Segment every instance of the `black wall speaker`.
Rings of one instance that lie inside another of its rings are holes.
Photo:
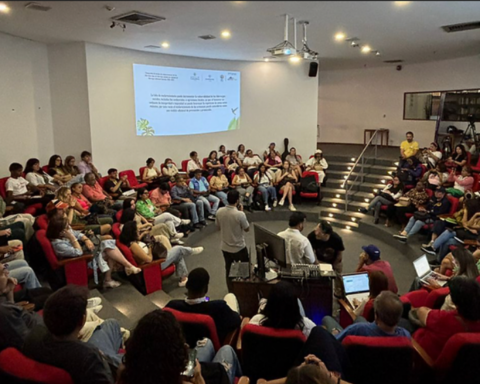
[[[318,63],[316,62],[311,62],[310,65],[309,69],[309,73],[308,76],[311,77],[315,77],[317,76],[318,68]]]

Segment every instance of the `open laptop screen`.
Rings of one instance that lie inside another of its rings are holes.
[[[352,274],[342,276],[343,281],[346,295],[357,293],[365,292],[369,292],[369,282],[368,273],[364,273]]]
[[[416,269],[417,276],[421,278],[427,274],[431,271],[426,255],[424,255],[413,261],[415,271]]]

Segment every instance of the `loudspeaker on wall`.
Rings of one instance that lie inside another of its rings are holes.
[[[318,68],[318,63],[316,62],[311,62],[310,65],[309,69],[309,73],[308,76],[311,77],[315,77],[317,76]]]

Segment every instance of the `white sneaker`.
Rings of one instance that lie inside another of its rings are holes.
[[[273,207],[276,207],[278,203],[277,199],[276,201],[275,199],[273,202]]]
[[[178,232],[173,238],[173,240],[178,240],[184,237],[184,233],[180,232]]]
[[[283,198],[281,201],[280,199],[280,203],[279,201],[278,205],[283,206],[285,201]]]
[[[182,219],[180,224],[183,225],[189,225],[191,222],[191,220],[189,219]]]
[[[116,288],[120,286],[121,284],[120,282],[113,280],[109,280],[111,281],[105,281],[104,284],[104,288]]]
[[[196,247],[192,248],[192,255],[194,255],[202,253],[204,250],[204,248],[202,247]]]
[[[267,204],[265,207],[265,211],[271,211],[271,209]]]
[[[98,306],[102,303],[102,299],[98,297],[94,297],[87,300],[87,308],[92,308]]]
[[[103,306],[102,305],[98,305],[96,306],[91,308],[92,311],[96,314],[97,314],[102,310]]]
[[[181,287],[185,287],[187,283],[188,279],[187,277],[184,281],[179,281],[178,286]]]
[[[289,210],[292,211],[296,211],[296,209],[293,204],[289,206]]]
[[[171,244],[179,245],[183,245],[186,243],[182,241],[180,241],[182,240],[172,239],[171,242]]]

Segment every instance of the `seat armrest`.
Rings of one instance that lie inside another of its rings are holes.
[[[449,214],[442,214],[437,216],[440,218],[446,218],[444,219],[449,218],[455,217],[453,215]]]
[[[413,348],[426,364],[431,368],[432,368],[434,364],[434,360],[430,357],[424,349],[419,345],[417,341],[412,338],[411,340]]]
[[[242,321],[240,326],[240,330],[239,335],[237,341],[236,348],[237,352],[241,352],[242,347],[241,342],[241,332],[245,325],[246,325],[249,323],[250,319],[249,317],[244,317]]]
[[[338,299],[338,301],[341,306],[349,315],[351,318],[354,322],[357,316],[352,308],[348,302],[343,299]]]
[[[145,264],[140,265],[137,267],[143,270],[143,269],[147,269],[160,264],[164,262],[166,260],[164,259],[160,259],[156,260],[153,260],[152,262]]]
[[[257,382],[257,384],[285,384],[286,380],[286,378],[282,378],[278,379],[267,381],[264,379],[259,379]]]
[[[59,258],[58,263],[60,266],[64,266],[67,264],[84,260],[87,261],[87,262],[92,260],[93,259],[93,255],[91,254],[85,254],[79,257],[69,258],[60,259]]]

